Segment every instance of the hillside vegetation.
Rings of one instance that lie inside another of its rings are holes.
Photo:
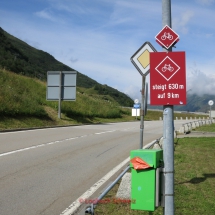
[[[96,86],[92,88],[85,88],[77,87],[77,92],[76,101],[72,102],[64,101],[62,103],[62,115],[61,119],[58,119],[58,101],[46,101],[46,83],[35,78],[32,78],[10,72],[0,68],[0,100],[1,104],[0,109],[0,130],[8,129],[37,127],[61,125],[74,125],[86,123],[97,123],[114,122],[131,121],[136,120],[136,117],[131,117],[131,108],[122,108],[114,98],[109,95],[103,94],[99,94]],[[159,117],[162,117],[163,113],[159,111],[149,111],[144,120],[159,120]],[[181,114],[175,113],[175,117],[193,117],[193,114]],[[140,120],[139,116],[137,120]]]
[[[41,50],[36,49],[32,47],[26,43],[13,36],[9,34],[0,27],[0,67],[7,70],[30,77],[37,78],[43,81],[46,81],[47,75],[47,71],[74,71],[74,69],[58,61],[51,55]],[[125,94],[117,90],[106,85],[102,85],[85,75],[77,71],[77,86],[84,88],[94,88],[97,92],[97,93],[105,96],[108,95],[112,97],[122,106],[133,106],[133,101]],[[196,95],[194,91],[191,95],[190,91],[187,95],[187,105],[179,106],[175,106],[174,110],[193,112],[200,112],[198,111],[207,112],[210,110],[208,103],[209,100],[215,100],[215,95],[210,95],[206,94],[201,96]],[[162,107],[156,106],[151,106],[148,108],[155,109],[162,109]]]
[[[0,91],[1,89],[0,100],[1,104],[0,109],[0,115],[2,119],[17,118],[15,119],[35,118],[44,120],[52,124],[59,124],[56,120],[58,109],[58,102],[50,101],[46,101],[46,83],[38,80],[38,79],[26,77],[21,75],[15,74],[6,70],[0,69]],[[78,121],[83,122],[88,122],[92,121],[96,118],[121,118],[123,114],[128,114],[128,112],[121,108],[118,102],[108,95],[99,95],[96,89],[92,88],[85,88],[77,87],[77,94],[76,101],[72,102],[64,101],[62,103],[62,113],[63,119],[68,121],[71,125],[73,120],[76,124]],[[130,110],[129,113],[130,116]]]
[[[2,69],[8,70],[13,72],[19,74],[34,78],[37,78],[45,82],[47,78],[47,71],[74,71],[74,69],[58,61],[51,55],[41,50],[32,47],[26,43],[13,36],[9,34],[0,27],[0,65]],[[104,95],[108,95],[114,98],[120,105],[125,106],[133,106],[133,101],[130,97],[123,93],[113,88],[106,85],[102,85],[87,76],[77,72],[77,86],[84,88],[95,88],[98,92],[100,94]]]
[[[0,112],[1,119],[0,124],[0,129],[24,128],[35,127],[59,125],[67,125],[87,123],[91,123],[110,122],[135,120],[135,117],[131,117],[131,109],[122,107],[133,107],[133,100],[125,94],[109,86],[101,84],[77,71],[77,94],[75,102],[62,102],[62,107],[61,109],[62,115],[61,119],[58,119],[58,102],[46,101],[46,85],[47,71],[74,71],[74,69],[67,66],[58,61],[51,55],[43,51],[34,48],[22,41],[9,34],[0,28],[0,103],[1,101]],[[157,120],[162,116],[162,112],[148,111],[148,114],[144,120]],[[192,100],[192,104],[196,103]]]

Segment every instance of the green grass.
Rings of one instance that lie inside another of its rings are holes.
[[[77,87],[77,96],[75,102],[67,102],[63,101],[61,109],[62,119],[58,119],[58,102],[46,101],[46,83],[42,82],[37,79],[31,78],[13,73],[0,68],[0,104],[1,102],[0,111],[1,120],[0,125],[0,130],[7,129],[20,128],[35,127],[57,125],[79,124],[86,123],[98,123],[103,121],[115,121],[117,118],[119,122],[133,119],[130,115],[130,110],[122,108],[119,105],[113,98],[107,95],[105,96],[96,94],[96,91],[89,90],[83,88]]]
[[[210,124],[208,125],[204,125],[200,127],[198,127],[194,130],[196,131],[211,132],[215,132],[215,124]]]
[[[27,78],[23,76],[19,76],[9,72],[4,71],[0,71],[0,105],[1,103],[0,110],[0,117],[7,116],[12,117],[16,116],[20,116],[27,117],[25,116],[42,117],[46,117],[48,116],[44,109],[42,105],[45,103],[45,99],[42,98],[45,96],[45,87],[35,80],[30,78]]]
[[[47,76],[47,71],[74,71],[74,69],[58,61],[51,55],[41,50],[36,49],[32,47],[26,43],[13,36],[9,34],[0,27],[0,39],[1,43],[0,50],[0,67],[13,72],[19,74],[34,78],[36,77],[41,80],[45,81]],[[130,106],[133,104],[133,100],[123,93],[118,91],[118,90],[109,86],[100,84],[94,80],[87,76],[77,71],[77,86],[79,87],[90,88],[97,92],[96,93],[104,96],[109,95],[115,100],[122,106]]]
[[[215,158],[214,154],[215,148],[215,138],[185,138],[181,139],[176,139],[175,149],[175,215],[203,215],[201,214],[209,215],[213,215],[215,210],[214,192],[215,182],[215,164],[214,166]],[[101,214],[104,215],[108,214],[119,215],[148,215],[149,213],[145,211],[138,211],[130,209],[130,204],[126,203],[114,204],[116,203],[110,203],[106,204],[100,204],[96,207],[95,214],[97,215]],[[104,197],[112,202],[113,202],[119,185],[119,183]],[[157,215],[162,215],[164,210],[160,207],[152,214]]]
[[[98,91],[93,88],[85,88],[77,87],[76,101],[72,102],[62,101],[61,114],[62,112],[61,119],[58,119],[58,101],[46,101],[46,83],[34,78],[31,78],[13,73],[3,69],[0,69],[0,114],[1,119],[0,126],[0,130],[22,128],[62,125],[68,125],[92,123],[123,122],[136,120],[136,117],[131,117],[131,108],[125,108],[121,107],[115,98],[109,95],[98,94]],[[161,111],[149,111],[145,117],[145,120],[160,120],[158,119],[164,115]],[[176,113],[174,117],[184,117],[182,118],[193,116],[193,114],[180,114]],[[141,120],[139,116],[137,120]]]

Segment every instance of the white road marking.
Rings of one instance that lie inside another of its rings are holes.
[[[117,130],[111,130],[113,131],[108,131],[97,133],[86,135],[79,136],[65,139],[61,140],[59,140],[51,142],[38,145],[34,146],[28,147],[25,148],[12,151],[0,154],[0,158],[1,157],[9,155],[16,153],[25,151],[37,148],[46,146],[51,145],[58,143],[61,143],[65,141],[68,141],[80,138],[82,138],[92,135],[99,134],[103,134],[116,131]]]
[[[86,200],[87,199],[100,187],[109,179],[119,170],[126,164],[129,162],[130,158],[129,156],[127,159],[126,159],[114,168],[109,172],[102,178],[97,182],[89,189],[76,200],[66,209],[59,215],[71,215],[75,213],[82,203],[81,202],[82,200]]]
[[[77,199],[67,208],[59,215],[71,215],[75,213],[81,205],[82,200],[84,200],[89,199],[92,194],[97,190],[111,177],[126,164],[130,161],[130,157],[128,157],[118,165],[115,167],[102,178],[97,182],[83,194]],[[150,147],[154,141],[152,141],[143,147],[143,149]]]
[[[126,128],[121,130],[121,131],[125,131],[135,129],[137,129],[137,127],[129,127],[131,128]],[[138,131],[139,131],[139,130],[138,129]]]
[[[106,133],[115,132],[117,130],[110,130],[112,131],[107,131],[103,132],[95,133],[97,135]]]
[[[42,147],[49,145],[55,144],[57,143],[61,143],[61,142],[75,139],[83,137],[84,136],[79,136],[81,137],[76,137],[70,138],[63,140],[59,140],[43,144],[38,145],[25,148],[12,151],[0,154],[0,158],[1,157],[12,154],[25,151],[28,150],[37,148]]]

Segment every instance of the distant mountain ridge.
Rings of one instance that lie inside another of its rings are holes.
[[[188,93],[187,98],[187,104],[184,106],[177,106],[175,109],[175,110],[193,112],[208,112],[210,110],[210,106],[208,105],[208,101],[211,100],[215,101],[215,95],[206,94],[202,95],[192,94]],[[215,107],[213,104],[212,109],[215,109]]]
[[[31,77],[35,77],[45,81],[47,77],[47,71],[74,71],[74,69],[56,60],[53,56],[46,52],[37,49],[32,47],[26,43],[19,39],[11,35],[5,31],[0,27],[0,66],[10,71],[20,74]],[[115,99],[120,105],[125,106],[133,106],[133,100],[127,95],[109,86],[100,84],[96,81],[81,73],[77,71],[77,86],[85,88],[91,88],[95,87],[101,94],[105,95],[109,95]]]
[[[190,94],[190,92],[187,96],[187,103],[188,104],[179,106],[175,105],[174,108],[174,110],[179,111],[196,112],[203,112],[208,113],[209,109],[210,110],[210,106],[208,105],[208,101],[211,100],[213,100],[215,103],[215,95],[203,94],[205,95]],[[162,110],[164,108],[161,106],[154,106],[148,105],[148,108],[151,109],[158,109]],[[211,108],[213,110],[215,110],[215,106],[214,104]]]

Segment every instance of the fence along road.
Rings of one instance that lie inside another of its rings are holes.
[[[44,214],[42,215],[59,214],[63,211],[82,194],[107,173],[118,164],[128,157],[130,150],[139,148],[139,138],[140,122],[126,122],[124,123],[115,123],[95,125],[77,126],[60,128],[44,129],[14,132],[0,133],[0,164],[1,168],[0,175],[0,202],[1,214],[11,214],[22,215],[24,214],[33,215]],[[163,132],[162,121],[154,121],[150,122],[145,122],[144,137],[144,145],[153,140],[161,136]],[[175,121],[175,127],[179,128],[181,124],[187,121]]]

